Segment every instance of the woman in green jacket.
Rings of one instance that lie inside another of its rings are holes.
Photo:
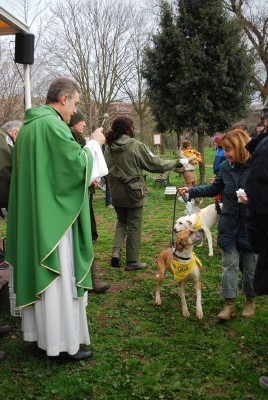
[[[105,157],[109,171],[107,178],[112,196],[112,202],[117,215],[117,221],[114,239],[111,263],[111,267],[120,267],[123,244],[126,238],[126,261],[125,270],[128,271],[146,269],[148,264],[138,261],[139,257],[141,236],[143,206],[147,203],[147,199],[146,188],[141,198],[135,201],[131,200],[128,193],[126,184],[122,179],[122,175],[128,178],[140,176],[143,177],[142,171],[145,170],[151,172],[163,173],[165,171],[171,170],[175,167],[178,168],[183,166],[179,160],[162,160],[151,152],[144,144],[134,139],[134,126],[133,121],[128,117],[122,116],[116,118],[113,122],[111,128],[106,135],[106,141],[107,145],[105,153]]]

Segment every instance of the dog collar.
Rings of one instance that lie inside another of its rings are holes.
[[[177,256],[175,257],[182,260],[189,260],[192,258],[190,257],[186,257],[188,258],[179,256],[177,252],[175,250],[172,254],[173,256]]]
[[[179,253],[176,252],[174,247],[171,248],[172,252],[172,257],[174,256],[179,259],[184,260],[190,260],[191,258],[192,257],[187,258],[183,257],[180,256]]]

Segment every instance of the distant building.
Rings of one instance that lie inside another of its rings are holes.
[[[111,103],[108,110],[109,115],[116,115],[121,114],[119,115],[125,114],[131,116],[135,116],[136,114],[134,110],[134,108],[132,104],[121,101],[115,101]]]

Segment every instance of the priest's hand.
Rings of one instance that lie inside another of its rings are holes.
[[[103,127],[100,127],[96,129],[91,135],[90,139],[92,139],[98,141],[99,144],[102,145],[104,144],[106,139],[105,138],[105,137],[103,133]]]

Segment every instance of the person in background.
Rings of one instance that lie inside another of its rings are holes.
[[[10,121],[4,124],[0,129],[0,189],[0,201],[1,209],[3,208],[8,209],[8,202],[10,182],[12,169],[12,153],[16,138],[19,130],[23,122],[15,120],[16,121]]]
[[[77,113],[72,116],[69,125],[74,138],[81,146],[82,149],[86,144],[86,140],[83,134],[86,127],[86,118],[83,113],[79,110],[78,109]],[[92,239],[93,243],[96,243],[98,236],[96,220],[93,205],[93,196],[95,193],[95,187],[98,183],[94,181],[90,183],[89,190],[89,203],[90,211],[91,229]]]
[[[236,129],[240,129],[244,131],[249,135],[249,130],[247,125],[245,121],[243,120],[237,122],[232,125],[231,130]]]
[[[86,140],[83,135],[85,129],[87,125],[86,122],[86,118],[84,114],[79,110],[74,114],[71,117],[69,125],[74,138],[78,142],[82,149],[86,144]],[[98,183],[94,180],[89,187],[89,198],[90,218],[91,226],[92,242],[95,243],[98,237],[96,220],[93,205],[93,196],[95,192],[95,187]],[[108,290],[110,286],[108,283],[104,282],[97,277],[97,271],[96,262],[94,258],[91,268],[91,271],[93,290],[94,293],[103,293]]]
[[[46,104],[39,107],[26,110],[24,122],[14,146],[12,171],[8,209],[6,252],[6,259],[14,268],[14,291],[16,295],[16,307],[22,307],[22,320],[23,340],[28,341],[36,341],[39,348],[44,350],[48,356],[63,357],[71,361],[76,361],[90,359],[93,355],[92,351],[81,347],[90,344],[86,310],[88,290],[92,288],[92,281],[90,269],[94,256],[90,228],[90,217],[88,203],[88,188],[89,182],[109,173],[100,146],[106,141],[100,127],[92,133],[90,142],[83,148],[74,140],[68,125],[79,104],[81,90],[75,82],[66,78],[58,78],[51,83],[47,93]]]
[[[106,141],[107,145],[105,153],[105,157],[109,171],[107,178],[112,195],[113,203],[117,216],[117,223],[114,238],[111,262],[111,267],[120,267],[123,244],[126,238],[126,261],[125,270],[130,271],[141,270],[147,268],[147,264],[139,261],[143,207],[147,202],[147,193],[146,188],[142,191],[140,199],[136,201],[131,200],[126,189],[126,184],[120,178],[123,174],[129,177],[143,177],[143,170],[154,172],[163,172],[184,165],[178,160],[166,161],[162,160],[151,152],[144,144],[134,139],[134,125],[132,119],[126,116],[121,116],[114,119],[112,123],[111,128],[106,134]]]
[[[268,252],[268,199],[267,195],[268,187],[268,107],[264,107],[263,113],[265,128],[254,138],[247,144],[246,148],[252,155],[252,161],[251,166],[245,187],[247,202],[246,228],[249,241],[253,249],[258,255],[255,275],[254,280],[254,288],[257,295],[268,295],[268,272],[267,268]],[[260,376],[259,382],[262,387],[268,390],[268,376]]]
[[[213,139],[213,142],[216,149],[216,152],[213,164],[213,171],[215,176],[217,176],[220,170],[221,165],[222,163],[225,159],[224,151],[220,144],[219,146],[219,141],[221,137],[221,134],[217,134]]]
[[[114,209],[113,205],[112,204],[112,197],[108,182],[106,175],[104,178],[105,184],[105,204],[106,208],[110,209]],[[105,153],[106,145],[105,143],[102,147],[103,153]]]
[[[267,104],[264,108],[263,113],[263,119],[264,127],[266,128],[268,125],[268,108]]]
[[[112,204],[112,197],[108,182],[108,181],[106,177],[104,177],[106,187],[105,194],[105,204],[106,208],[110,209],[114,209],[114,206]]]
[[[8,208],[8,203],[10,183],[12,168],[12,153],[16,138],[19,130],[22,124],[22,121],[9,121],[1,127],[0,134],[0,204],[1,216],[5,217],[2,213]],[[0,255],[0,265],[3,269],[9,267],[5,260],[5,254],[4,250],[1,250]],[[0,337],[6,336],[10,331],[10,326],[6,325],[4,326],[0,326]],[[6,354],[4,351],[0,351],[0,361],[6,358]]]
[[[265,124],[263,120],[261,120],[257,123],[256,130],[256,134],[258,134],[263,131],[264,127],[265,129]]]
[[[246,205],[238,199],[236,192],[240,189],[245,189],[246,182],[250,171],[250,154],[245,147],[250,140],[249,135],[244,131],[240,129],[235,129],[225,134],[224,133],[218,143],[223,147],[225,153],[226,159],[222,164],[219,173],[210,185],[191,187],[183,187],[179,189],[180,194],[189,193],[189,199],[197,197],[214,197],[222,192],[222,206],[218,228],[218,246],[220,247],[222,255],[222,285],[221,294],[225,301],[223,308],[217,316],[218,320],[226,321],[235,316],[235,300],[238,294],[238,272],[240,257],[242,257],[243,263],[243,292],[246,298],[246,302],[242,313],[242,317],[247,318],[251,318],[255,316],[255,294],[253,284],[256,262],[257,258],[248,240],[245,227]]]
[[[192,148],[191,143],[188,139],[187,139],[182,142],[182,146],[180,151],[179,149],[179,157],[188,159],[188,163],[189,164],[185,165],[183,174],[185,182],[188,187],[195,186],[197,185],[197,177],[195,171],[195,165],[198,165],[199,162],[202,162],[202,158],[201,153],[200,153]]]

